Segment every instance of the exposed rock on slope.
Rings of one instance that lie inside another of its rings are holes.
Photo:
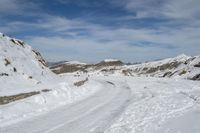
[[[122,66],[123,64],[124,63],[119,60],[115,60],[107,59],[105,60],[100,62],[94,65],[98,68],[111,66]]]
[[[121,69],[123,69],[123,71],[127,71],[132,74],[147,76],[162,77],[176,77],[188,79],[198,80],[198,76],[200,73],[200,68],[197,67],[200,61],[200,56],[196,56],[192,57],[184,55],[181,55],[174,58],[171,58],[158,61],[140,64],[139,65],[125,66]],[[195,77],[197,78],[194,78]]]
[[[69,62],[64,62],[52,63],[54,64],[50,66],[50,68],[54,73],[58,74],[65,73],[69,73],[79,71],[83,71],[87,68],[87,64],[78,62],[76,61],[73,61]]]
[[[34,86],[34,84],[41,84],[45,83],[55,77],[53,73],[46,66],[46,64],[40,53],[34,50],[28,45],[26,45],[23,41],[5,36],[4,34],[0,33],[0,84],[1,86],[0,91],[4,91],[8,89],[19,88],[19,91],[21,88],[22,90],[21,85],[22,84],[29,86]]]
[[[86,64],[88,65],[82,64],[69,64],[64,66],[60,65],[56,66],[52,69],[54,72],[58,73],[77,72],[75,71],[82,72],[86,72],[90,74],[96,74],[105,75],[116,74],[130,76],[142,76],[163,77],[172,77],[196,80],[200,80],[200,56],[195,56],[193,57],[182,54],[174,58],[170,58],[162,60],[145,63],[138,64],[132,65],[124,65],[121,61],[117,60],[106,60],[99,62],[101,63],[93,64]]]

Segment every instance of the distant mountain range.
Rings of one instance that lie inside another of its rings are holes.
[[[80,73],[78,74],[84,73],[102,75],[116,75],[114,74],[129,76],[141,76],[162,77],[172,77],[188,79],[196,80],[200,80],[200,56],[188,56],[184,54],[183,54],[176,57],[159,60],[145,63],[127,64],[126,64],[119,60],[107,59],[95,64],[77,63],[77,62],[73,64],[73,61],[72,63],[64,62],[60,63],[56,63],[56,65],[50,66],[50,69],[54,72],[58,74],[65,73]]]

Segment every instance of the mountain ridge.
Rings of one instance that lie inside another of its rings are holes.
[[[156,61],[152,61],[144,63],[134,64],[132,64],[128,65],[119,60],[104,61],[104,60],[98,63],[94,64],[72,64],[68,65],[66,64],[64,65],[60,64],[51,68],[52,71],[58,74],[65,73],[73,73],[73,72],[93,74],[107,75],[118,74],[128,76],[141,76],[162,77],[176,77],[180,78],[196,80],[200,80],[199,73],[200,75],[200,56],[190,56],[183,54],[181,54],[173,58],[168,58]],[[68,69],[69,65],[71,69]]]

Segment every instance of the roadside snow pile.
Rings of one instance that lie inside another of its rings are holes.
[[[82,100],[88,97],[96,92],[102,88],[101,84],[92,80],[90,80],[85,84],[83,86],[75,87],[73,84],[74,81],[76,81],[80,80],[85,77],[76,78],[68,76],[69,77],[62,76],[63,80],[64,81],[68,81],[69,83],[64,82],[60,82],[60,83],[53,86],[52,85],[53,90],[46,92],[42,92],[38,95],[33,96],[25,99],[8,104],[0,106],[0,128],[20,121],[29,118],[46,113],[52,110],[67,104],[74,103],[78,101]]]
[[[41,57],[40,53],[34,50],[28,45],[23,42],[23,41],[5,36],[4,34],[0,33],[0,86],[1,84],[0,91],[0,96],[16,94],[22,92],[27,92],[33,90],[34,85],[35,86],[46,86],[49,82],[50,81],[55,79],[56,77],[46,66],[44,59]],[[46,88],[42,88],[40,89],[44,89]]]
[[[102,86],[94,81],[89,80],[83,85],[79,87],[74,86],[74,82],[87,78],[85,77],[76,77],[65,76],[57,75],[50,71],[40,53],[35,51],[28,45],[23,42],[23,41],[8,37],[3,34],[0,34],[0,123],[0,127],[11,124],[16,122],[48,111],[56,108],[62,105],[72,103],[85,98],[94,93]]]

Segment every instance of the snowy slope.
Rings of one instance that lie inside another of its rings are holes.
[[[192,57],[191,56],[187,56],[183,54],[176,57],[153,62],[144,63],[136,65],[124,66],[122,69],[122,73],[124,70],[124,72],[128,71],[127,73],[135,75],[143,76],[160,77],[170,77],[179,78],[196,80],[200,80],[200,78],[197,76],[200,75],[200,66],[198,65],[200,62],[200,56],[196,56]],[[195,77],[197,78],[194,78]]]
[[[0,123],[0,127],[4,125],[11,124],[27,118],[32,117],[39,114],[47,112],[60,106],[74,102],[85,98],[98,90],[102,86],[95,82],[89,81],[90,85],[89,87],[86,82],[84,86],[78,87],[74,86],[74,82],[85,79],[85,77],[79,78],[71,77],[64,77],[60,75],[59,76],[53,73],[45,64],[44,60],[39,53],[32,49],[30,46],[19,40],[5,36],[4,34],[0,34]],[[35,95],[23,98],[26,94],[32,92],[39,92]],[[16,95],[18,95],[21,94],[20,99],[15,99]],[[13,97],[8,103],[6,97]]]
[[[45,62],[39,53],[34,50],[28,45],[23,42],[23,41],[8,37],[1,33],[0,34],[0,86],[1,84],[0,91],[0,95],[8,95],[17,93],[22,92],[29,91],[35,86],[39,84],[42,85],[46,84],[51,80],[53,80],[56,76],[45,66]]]
[[[152,62],[144,63],[133,65],[125,65],[117,66],[119,65],[109,66],[105,66],[98,69],[96,69],[88,68],[87,70],[90,75],[117,75],[134,76],[139,77],[137,76],[150,77],[161,77],[176,78],[187,79],[196,80],[200,80],[200,56],[196,56],[192,57],[183,54],[176,57]]]

